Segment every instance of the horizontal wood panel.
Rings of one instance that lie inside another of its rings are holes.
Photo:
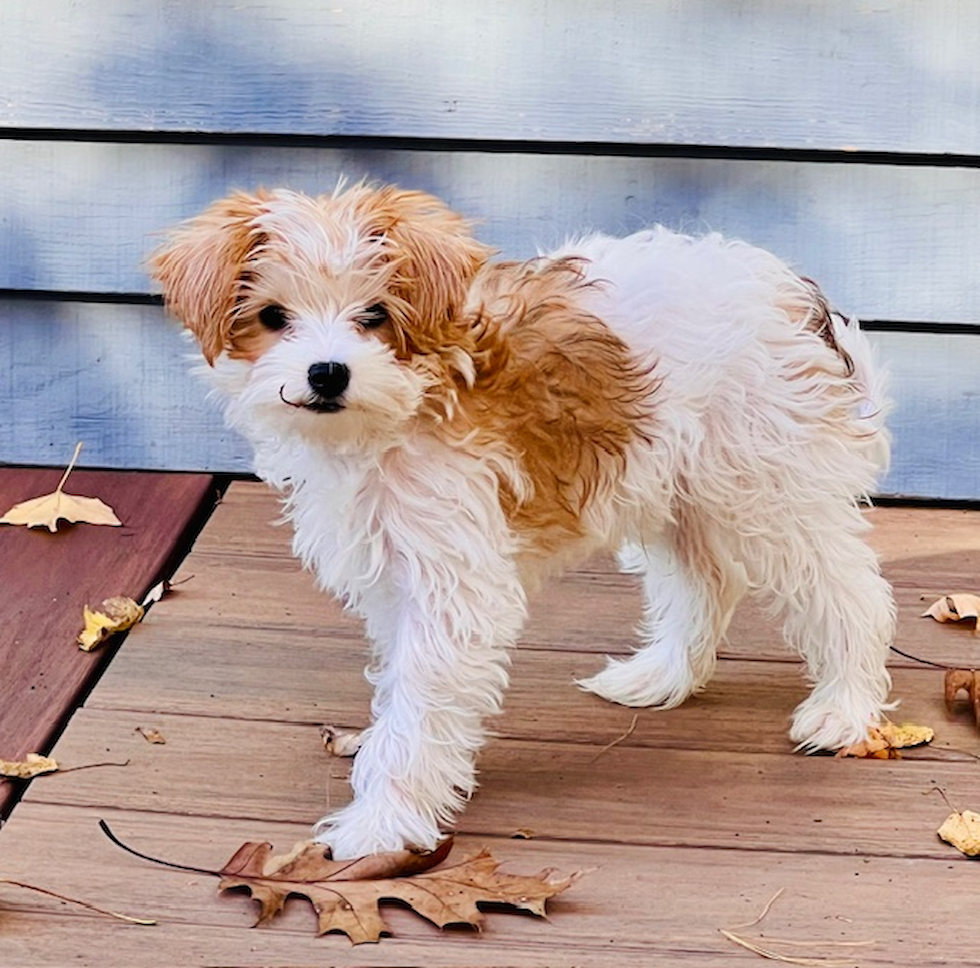
[[[778,889],[785,891],[758,930],[740,929],[746,936],[876,942],[867,948],[819,948],[836,956],[860,952],[860,965],[907,966],[972,963],[980,937],[975,911],[974,866],[969,861],[908,859],[740,851],[734,864],[729,853],[710,849],[474,838],[459,838],[451,863],[488,845],[509,872],[526,873],[548,868],[590,871],[572,890],[549,902],[550,923],[501,911],[489,912],[482,932],[439,930],[394,904],[383,911],[395,936],[374,947],[352,948],[342,936],[314,937],[314,915],[306,901],[290,900],[276,921],[250,932],[257,906],[243,893],[217,894],[215,879],[150,865],[111,847],[98,831],[97,820],[104,817],[122,839],[138,849],[192,866],[220,867],[244,840],[270,840],[279,853],[307,835],[303,825],[152,814],[24,803],[4,833],[4,876],[39,884],[132,916],[157,917],[159,925],[144,929],[94,916],[51,899],[0,885],[4,916],[4,949],[11,964],[48,968],[77,964],[85,968],[157,968],[245,964],[276,968],[319,965],[399,967],[423,964],[434,968],[528,966],[616,968],[659,964],[695,968],[728,968],[742,958],[717,929],[751,921]],[[909,881],[914,876],[915,893],[930,903],[909,903]],[[938,935],[938,924],[958,927]]]
[[[82,466],[185,470],[247,467],[248,449],[241,439],[222,430],[220,411],[207,400],[207,386],[189,372],[200,357],[174,324],[165,321],[158,307],[80,303],[23,301],[0,299],[0,369],[9,377],[0,387],[0,398],[9,418],[0,423],[0,463],[66,465],[77,440],[86,443],[81,460]]]
[[[89,708],[250,718],[362,728],[367,723],[370,691],[362,673],[369,654],[360,621],[316,588],[289,553],[289,529],[272,527],[277,503],[264,485],[232,484],[177,578],[182,583],[134,630],[89,703]],[[492,726],[497,735],[518,739],[530,736],[603,745],[625,732],[634,712],[577,691],[572,682],[601,668],[603,652],[624,653],[632,647],[641,598],[630,577],[618,574],[610,561],[595,559],[551,582],[531,602],[531,618],[515,657],[504,713]],[[787,752],[787,716],[807,691],[800,664],[784,646],[777,625],[748,601],[738,609],[718,672],[703,695],[672,711],[643,710],[625,745]],[[946,592],[971,587],[980,566],[980,514],[966,511],[882,508],[872,511],[872,542],[882,557],[885,574],[895,587],[899,610],[897,646],[926,660],[972,667],[978,642],[970,628],[938,624],[920,616],[926,603]],[[947,715],[942,696],[942,672],[893,656],[894,696],[903,701],[897,718],[927,723],[937,731],[936,742],[919,756],[972,755],[980,742],[968,708]]]
[[[326,715],[322,700],[337,691],[330,684],[332,675],[347,675],[349,691],[359,704],[367,692],[358,677],[367,656],[362,624],[334,598],[319,591],[289,551],[290,528],[272,526],[278,513],[275,499],[262,484],[236,483],[229,489],[189,559],[178,572],[179,586],[132,636],[126,653],[118,659],[120,682],[132,676],[160,696],[180,694],[185,702],[200,702],[230,687],[221,655],[207,653],[197,660],[201,677],[197,684],[178,683],[184,650],[193,653],[199,640],[236,643],[243,667],[234,673],[238,681],[253,676],[274,702],[275,689],[267,677],[275,665],[279,642],[295,640],[297,677],[308,678],[299,691],[313,699],[310,705],[292,703],[292,718],[313,723]],[[980,513],[962,510],[881,508],[872,511],[870,541],[881,557],[884,573],[894,588],[899,611],[897,647],[932,662],[972,668],[979,642],[968,625],[942,625],[921,616],[926,606],[940,596],[957,591],[978,590],[976,576],[980,571]],[[596,653],[628,654],[635,642],[634,628],[641,617],[641,595],[632,577],[619,574],[610,560],[596,558],[550,582],[530,601],[530,618],[520,648],[574,654],[526,661],[554,664],[555,676],[567,683],[600,665]],[[749,598],[737,608],[723,653],[730,658],[797,662],[784,644],[777,623]],[[173,662],[173,690],[155,684],[159,668]],[[183,644],[166,645],[172,628]],[[103,691],[111,693],[115,674],[110,674]],[[342,649],[339,668],[328,657]],[[917,666],[895,655],[893,664]],[[209,660],[220,664],[209,673]],[[282,686],[293,697],[298,689]],[[238,535],[250,535],[247,545]]]
[[[240,437],[224,428],[218,406],[208,398],[206,382],[190,371],[200,364],[192,346],[158,307],[75,302],[0,299],[0,367],[11,376],[0,388],[0,404],[9,418],[0,423],[0,462],[63,465],[79,439],[86,443],[82,461],[89,466],[248,472],[251,468],[249,449]],[[892,373],[892,391],[898,405],[890,420],[895,438],[892,468],[879,489],[882,494],[971,500],[980,498],[980,460],[976,376],[980,369],[980,338],[966,334],[875,333],[871,336]]]
[[[980,323],[980,219],[980,168],[907,168],[883,165],[479,153],[0,141],[0,210],[5,220],[0,239],[0,288],[109,293],[147,292],[150,282],[141,266],[166,229],[232,189],[283,185],[316,194],[333,189],[341,175],[397,183],[434,192],[477,223],[477,234],[508,257],[525,258],[583,231],[600,230],[620,236],[658,222],[693,235],[715,230],[768,248],[820,283],[839,307],[864,319]]]
[[[327,629],[298,631],[220,629],[213,625],[192,626],[175,619],[155,628],[152,617],[131,635],[86,707],[95,710],[124,710],[144,719],[144,729],[170,714],[230,717],[362,729],[369,723],[370,690],[364,678],[368,649],[362,638],[345,639]],[[539,649],[527,643],[516,650],[503,715],[489,723],[495,737],[574,742],[602,747],[614,742],[622,746],[789,754],[793,747],[787,735],[793,708],[807,696],[808,688],[801,662],[723,660],[705,692],[673,710],[635,710],[609,703],[575,688],[574,681],[600,670],[604,659],[593,653]],[[914,759],[967,760],[980,752],[976,723],[967,704],[948,714],[943,702],[943,673],[933,668],[893,668],[893,697],[902,701],[897,720],[928,724],[937,732],[933,745],[907,754]],[[739,653],[752,652],[749,642],[741,640]],[[628,642],[630,629],[623,625],[623,641]]]
[[[7,0],[0,9],[0,51],[5,77],[0,123],[12,127],[289,133],[562,141],[762,146],[980,154],[980,70],[974,53],[980,14],[975,4],[938,0],[925,5],[886,0],[874,4],[819,0],[795,3],[643,0],[501,3],[473,7],[446,0],[369,0],[343,5],[304,0],[243,5],[226,0],[201,6],[166,0],[132,6],[124,0],[107,0],[95,6],[49,0],[42,19],[31,0]]]
[[[543,838],[670,846],[706,846],[750,850],[797,849],[805,840],[807,849],[832,854],[944,857],[945,851],[934,831],[946,816],[944,803],[925,795],[939,782],[956,801],[977,791],[976,759],[878,761],[706,749],[690,750],[619,745],[606,751],[600,745],[493,738],[479,755],[480,787],[456,824],[460,833],[506,836],[527,827]],[[252,720],[86,709],[79,710],[53,754],[67,770],[31,784],[27,797],[32,802],[253,820],[258,828],[265,822],[310,823],[350,801],[349,760],[332,757],[323,750],[316,727]],[[168,739],[165,745],[149,744],[136,729],[156,728]],[[110,760],[126,765],[68,771],[69,767]],[[881,803],[902,803],[883,825]],[[692,825],[691,804],[710,826]],[[711,775],[726,778],[718,784],[704,782]]]
[[[351,639],[333,610],[315,615],[313,590],[288,557],[285,532],[266,527],[276,503],[262,485],[234,484],[189,557],[183,575],[201,571],[158,605],[127,639],[109,673],[70,724],[55,753],[64,767],[90,767],[38,777],[0,835],[4,875],[130,915],[158,918],[155,929],[126,925],[51,898],[0,883],[5,958],[13,964],[55,968],[71,963],[87,968],[340,965],[617,966],[658,964],[718,968],[756,956],[737,951],[718,929],[729,925],[766,944],[780,938],[819,940],[821,946],[779,949],[867,966],[919,968],[972,963],[980,937],[975,909],[975,865],[934,834],[949,811],[937,787],[959,808],[975,806],[978,797],[977,736],[968,716],[947,724],[939,707],[941,672],[898,668],[895,686],[909,692],[907,712],[938,729],[934,746],[890,762],[795,756],[760,735],[777,726],[777,709],[800,693],[787,664],[725,660],[716,690],[672,713],[640,712],[633,733],[623,735],[633,713],[574,692],[558,667],[599,660],[599,656],[545,649],[518,649],[515,672],[520,681],[480,761],[481,788],[462,815],[455,859],[487,844],[511,872],[588,869],[588,874],[549,906],[551,923],[490,910],[483,932],[438,931],[401,908],[387,912],[395,937],[370,948],[351,948],[345,938],[316,938],[308,902],[294,898],[270,925],[250,931],[257,905],[240,893],[217,895],[215,880],[202,871],[161,867],[120,851],[98,832],[99,817],[136,850],[195,868],[217,868],[245,841],[270,841],[278,854],[308,835],[310,819],[346,800],[348,761],[330,758],[319,744],[314,686],[352,715],[367,701]],[[973,512],[877,509],[875,543],[903,588],[975,577],[980,546]],[[541,631],[559,643],[563,629],[582,640],[590,625],[563,608],[572,598],[592,602],[597,634],[630,591],[599,559],[560,583]],[[136,728],[160,728],[167,744],[148,744]],[[745,636],[766,649],[767,629],[749,627]],[[934,627],[967,648],[966,630]],[[779,891],[762,924],[749,924]],[[825,944],[874,941],[856,949]],[[276,603],[264,597],[270,584],[279,590]],[[238,598],[218,611],[215,597]],[[229,584],[215,585],[222,564]]]

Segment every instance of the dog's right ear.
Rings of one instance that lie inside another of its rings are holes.
[[[240,192],[215,202],[201,214],[177,226],[170,234],[167,241],[149,257],[148,266],[150,275],[161,284],[166,305],[182,324],[194,334],[209,365],[227,347],[235,316],[239,285],[250,253],[261,241],[254,219],[263,211],[266,193],[247,194]]]

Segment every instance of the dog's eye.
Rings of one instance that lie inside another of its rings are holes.
[[[364,309],[357,317],[358,322],[364,329],[372,329],[377,328],[385,324],[389,318],[387,310],[383,304],[378,303]]]
[[[270,330],[276,331],[284,329],[289,323],[289,318],[284,308],[277,304],[271,304],[262,308],[258,313],[258,317],[263,326]]]

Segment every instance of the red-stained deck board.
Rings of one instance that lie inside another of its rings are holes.
[[[85,604],[97,605],[109,596],[124,595],[139,599],[157,582],[170,574],[185,552],[215,500],[217,488],[211,475],[76,470],[64,489],[69,493],[99,498],[112,507],[123,524],[119,527],[62,524],[57,534],[42,528],[0,525],[0,759],[20,759],[27,753],[47,751],[112,654],[108,646],[87,654],[76,645]],[[63,472],[48,469],[0,468],[0,516],[14,504],[53,491]],[[16,782],[0,783],[0,817],[5,815],[18,792]]]

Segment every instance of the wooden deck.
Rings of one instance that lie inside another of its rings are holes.
[[[760,956],[734,946],[718,929],[753,919],[777,890],[784,891],[764,921],[744,935],[873,945],[781,949],[794,957],[819,955],[849,965],[975,965],[980,951],[976,866],[937,839],[935,830],[950,811],[934,789],[939,786],[959,808],[980,809],[980,734],[967,711],[950,717],[943,707],[943,671],[895,658],[895,694],[904,700],[898,717],[933,725],[936,742],[895,762],[793,756],[785,733],[788,714],[805,693],[798,662],[785,652],[774,629],[749,607],[739,612],[714,684],[705,695],[671,712],[641,711],[625,739],[634,714],[574,689],[571,678],[598,668],[602,653],[628,651],[640,604],[630,582],[600,562],[555,582],[538,601],[515,663],[508,703],[481,761],[482,787],[461,820],[457,855],[487,844],[512,872],[596,868],[550,906],[550,921],[491,911],[483,931],[437,930],[405,909],[387,909],[394,937],[355,949],[340,934],[317,938],[309,904],[294,898],[274,925],[250,930],[256,907],[242,894],[219,896],[210,877],[154,866],[124,853],[102,836],[95,822],[104,817],[121,838],[144,852],[196,867],[219,868],[244,840],[270,840],[279,851],[306,837],[309,822],[346,799],[346,764],[322,751],[319,724],[365,725],[369,690],[361,675],[365,652],[357,624],[321,595],[289,556],[287,531],[270,527],[276,503],[262,486],[234,483],[175,577],[185,581],[128,638],[54,751],[64,767],[129,762],[37,778],[0,833],[0,874],[132,915],[159,919],[156,927],[131,926],[0,883],[0,963],[6,968],[92,966],[281,968],[331,965],[616,966],[720,966],[761,964]],[[925,601],[949,591],[980,590],[980,514],[964,510],[875,509],[876,539],[901,607],[898,647],[934,662],[974,666],[980,643],[967,628],[940,626],[919,616]],[[162,731],[166,745],[149,745],[139,728]]]
[[[0,642],[0,758],[20,759],[27,753],[48,750],[66,721],[113,655],[113,643],[88,654],[75,646],[85,604],[97,608],[105,598],[122,595],[141,600],[148,589],[173,571],[214,505],[216,493],[213,477],[203,474],[77,471],[71,475],[66,491],[102,499],[116,511],[121,527],[63,526],[56,535],[42,529],[0,526],[0,615],[4,627]],[[18,502],[52,492],[63,474],[60,470],[37,468],[4,468],[0,473],[0,514]],[[0,822],[21,790],[18,784],[0,783]]]

